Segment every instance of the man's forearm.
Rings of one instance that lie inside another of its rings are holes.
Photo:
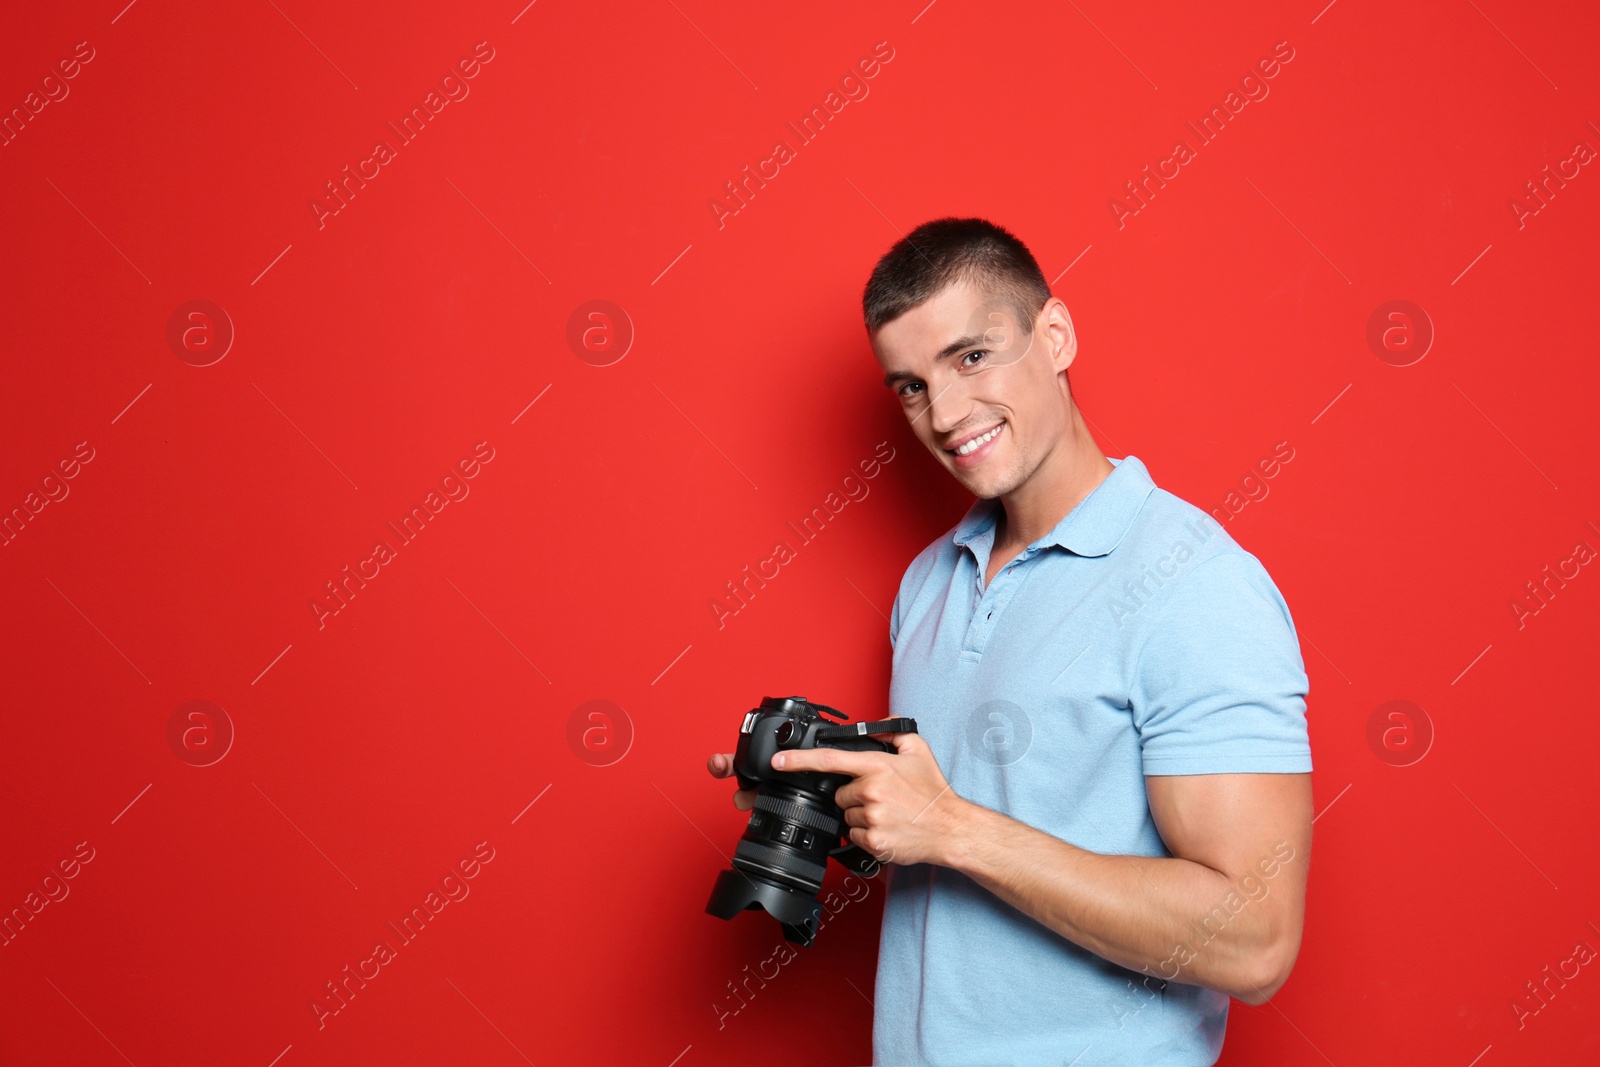
[[[1269,909],[1254,907],[1225,873],[1183,858],[1107,855],[1086,851],[996,811],[962,800],[943,864],[959,870],[1000,898],[1074,943],[1121,966],[1165,979],[1218,989],[1249,1003],[1260,1003],[1276,991],[1287,973],[1282,961],[1282,931],[1273,931]]]

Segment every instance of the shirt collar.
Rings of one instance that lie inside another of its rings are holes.
[[[1115,468],[1047,534],[1026,548],[1023,554],[1030,556],[1049,545],[1058,545],[1079,556],[1100,556],[1108,554],[1120,543],[1149,494],[1156,488],[1145,466],[1137,456],[1130,455],[1122,459],[1108,458]],[[952,540],[959,547],[981,537],[986,547],[992,547],[993,531],[1002,504],[999,498],[979,499],[973,503],[954,531]]]

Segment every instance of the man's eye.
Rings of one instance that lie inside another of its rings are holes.
[[[919,387],[920,383],[913,382],[902,386],[899,392],[900,397],[904,399],[911,399],[915,394],[906,391]]]
[[[975,350],[966,354],[962,358],[964,362],[968,357],[976,356],[983,357],[987,355],[986,350]],[[979,362],[969,363],[963,362],[963,367],[974,367],[979,365]]]

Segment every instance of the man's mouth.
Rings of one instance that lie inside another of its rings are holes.
[[[960,460],[974,458],[979,454],[987,451],[987,446],[1002,433],[1006,423],[1002,421],[986,431],[981,432],[967,439],[957,446],[945,450]]]
[[[980,447],[995,435],[999,433],[1004,424],[1003,420],[987,430],[974,435],[966,439],[958,445],[945,449],[959,455],[966,455]]]

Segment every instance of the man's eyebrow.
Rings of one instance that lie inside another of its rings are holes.
[[[935,356],[935,363],[940,362],[964,350],[981,346],[987,342],[984,334],[962,336],[942,348]],[[916,377],[908,371],[894,371],[885,375],[884,382],[885,387],[893,386],[898,381]]]

